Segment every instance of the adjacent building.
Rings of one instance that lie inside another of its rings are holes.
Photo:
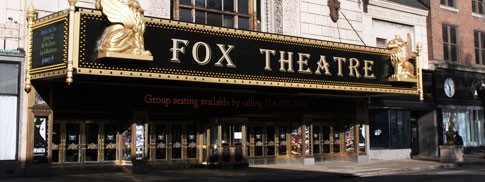
[[[430,70],[433,70],[433,95],[435,96],[436,112],[436,122],[438,137],[430,140],[437,140],[440,145],[451,143],[446,140],[446,134],[453,130],[458,132],[462,137],[464,141],[465,152],[470,152],[475,148],[479,146],[484,145],[485,139],[483,108],[478,97],[477,87],[472,85],[478,82],[483,84],[484,74],[484,53],[483,48],[485,41],[484,36],[484,12],[483,1],[479,0],[462,1],[454,0],[429,1],[422,1],[430,7],[430,13],[428,17],[428,38],[429,62]],[[437,152],[433,155],[437,157]]]

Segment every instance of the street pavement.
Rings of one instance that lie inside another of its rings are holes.
[[[362,162],[362,163],[343,161],[319,162],[314,165],[292,164],[293,165],[283,164],[259,165],[254,165],[248,168],[228,169],[196,169],[160,170],[146,174],[134,174],[123,172],[106,172],[71,174],[67,174],[51,177],[29,178],[1,179],[3,181],[11,181],[15,182],[26,181],[68,181],[72,182],[79,181],[209,181],[213,182],[224,181],[322,181],[340,181],[343,179],[365,177],[375,177],[391,175],[403,175],[413,173],[421,173],[438,169],[448,168],[450,169],[462,166],[471,165],[485,165],[485,160],[482,155],[465,155],[465,162],[453,163],[442,163],[437,159],[415,159],[393,160]]]

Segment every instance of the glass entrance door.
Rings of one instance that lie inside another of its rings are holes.
[[[115,124],[104,124],[103,136],[100,137],[103,138],[101,145],[102,146],[103,146],[102,150],[101,154],[102,153],[104,158],[103,159],[105,162],[118,160],[117,159],[117,153],[118,143],[117,139],[118,137],[117,128]]]
[[[65,145],[66,146],[65,153],[65,162],[80,162],[80,155],[81,151],[80,142],[80,124],[78,123],[67,123],[65,126],[65,133],[66,137],[64,146]]]
[[[100,149],[99,145],[99,124],[95,123],[86,123],[85,126],[85,144],[83,144],[84,156],[84,161],[89,162],[93,162],[98,161],[98,156],[99,152],[98,149]]]
[[[245,126],[242,121],[238,122],[230,118],[225,118],[219,119],[219,117],[216,121],[205,127],[204,127],[202,135],[201,133],[202,143],[202,156],[201,160],[202,164],[209,165],[238,165],[246,163],[246,150],[245,152],[246,145],[243,143],[247,141],[246,140]]]
[[[53,137],[52,146],[52,163],[77,163],[102,162],[114,162],[123,158],[118,156],[120,154],[125,154],[129,157],[129,152],[118,153],[119,134],[118,129],[118,125],[107,121],[84,121],[79,121],[75,122],[69,121],[60,121],[53,124],[52,137]],[[130,148],[128,147],[124,147],[125,151]],[[132,137],[126,137],[128,141]]]
[[[242,126],[239,124],[223,124],[222,127],[221,137],[222,157],[222,161],[226,163],[229,162],[239,162],[243,160],[243,153],[242,138],[243,140]]]

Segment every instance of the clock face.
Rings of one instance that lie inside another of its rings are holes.
[[[455,92],[455,86],[454,82],[451,78],[447,78],[444,82],[444,91],[447,97],[448,96],[449,98],[453,97],[453,96]]]

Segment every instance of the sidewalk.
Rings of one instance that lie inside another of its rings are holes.
[[[464,155],[464,162],[452,163],[443,163],[439,161],[439,158],[425,158],[421,157],[417,159],[390,160],[382,161],[372,161],[363,163],[349,162],[341,161],[343,162],[327,162],[315,163],[315,165],[262,165],[254,166],[252,167],[263,168],[282,169],[291,170],[310,171],[343,174],[359,177],[374,176],[393,174],[414,172],[432,170],[442,168],[451,168],[464,165],[481,164],[485,164],[485,159],[482,154],[477,155]]]
[[[297,181],[310,180],[333,181],[343,178],[374,176],[394,174],[399,174],[443,168],[452,168],[462,165],[481,164],[485,165],[485,159],[480,155],[467,155],[464,162],[460,163],[442,163],[437,159],[429,159],[423,160],[411,159],[387,161],[373,161],[364,163],[350,162],[340,162],[336,161],[316,163],[315,165],[288,165],[284,164],[270,165],[256,165],[248,168],[232,169],[190,169],[168,170],[161,170],[146,174],[135,174],[119,172],[107,172],[76,174],[69,174],[53,177],[8,179],[5,181],[68,181],[72,182],[79,181],[209,181],[213,182],[224,181]]]

